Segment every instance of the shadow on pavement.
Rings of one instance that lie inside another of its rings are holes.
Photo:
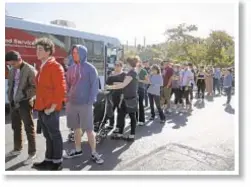
[[[96,170],[94,171],[101,170],[114,170],[115,166],[116,168],[122,160],[120,159],[120,155],[128,149],[129,149],[133,142],[123,140],[123,139],[116,140],[112,140],[110,136],[109,136],[101,142],[103,143],[97,145],[97,150],[99,154],[101,154],[105,162],[101,165],[97,164],[91,160],[91,150],[89,145],[87,141],[84,141],[82,144],[83,156],[77,158],[71,159],[64,159],[63,166],[64,169],[75,170],[75,171],[84,170]],[[161,133],[162,129],[165,125],[158,122],[158,118],[154,122],[150,121],[147,121],[145,126],[136,126],[136,136],[135,141],[143,137],[147,136],[151,136],[152,134],[156,134]],[[74,148],[74,143],[64,142],[64,150],[70,150]],[[124,128],[124,134],[130,133],[130,124]],[[148,119],[148,115],[146,115],[146,119]]]
[[[104,158],[104,162],[101,166],[97,164],[91,160],[91,153],[89,145],[87,142],[82,143],[82,148],[84,153],[83,156],[77,158],[71,159],[64,159],[63,166],[64,169],[68,169],[73,171],[88,170],[113,170],[122,160],[119,158],[120,154],[127,150],[131,145],[134,142],[129,142],[122,140],[111,140],[109,136],[108,138],[104,140],[101,144],[97,145],[97,150],[100,155],[101,153],[103,160]],[[72,149],[74,145],[71,143],[65,142],[64,145],[64,149],[67,150]]]
[[[188,121],[187,117],[191,116],[191,114],[189,113],[178,113],[171,115],[167,121],[167,123],[173,123],[176,125],[171,128],[175,129],[180,129],[178,128],[186,126]]]
[[[208,95],[204,97],[206,98],[205,99],[209,102],[213,102],[214,101],[214,97],[209,95]]]
[[[24,166],[23,161],[20,162],[10,167],[5,169],[5,171],[14,171]]]
[[[14,156],[5,156],[5,163],[6,163],[14,159],[18,156],[20,155],[16,155]]]
[[[205,103],[203,99],[203,101],[199,99],[194,103],[194,107],[197,107],[195,108],[200,109],[205,108]]]
[[[226,106],[224,110],[226,112],[230,114],[233,114],[234,116],[235,112],[235,109],[231,107],[233,106],[230,105],[228,106]]]

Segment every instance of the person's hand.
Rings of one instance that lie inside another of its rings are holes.
[[[52,108],[48,109],[45,109],[44,112],[46,115],[50,115],[53,111],[54,113],[54,109]]]
[[[185,89],[186,92],[188,90],[188,86],[186,86]]]
[[[112,88],[112,86],[110,85],[106,85],[105,88],[107,90],[111,90]]]

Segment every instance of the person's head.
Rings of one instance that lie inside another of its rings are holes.
[[[189,69],[193,69],[193,65],[190,61],[188,64]]]
[[[114,70],[116,73],[120,73],[122,70],[123,66],[123,62],[121,61],[117,61],[116,63],[115,61],[115,66]]]
[[[199,71],[204,71],[204,66],[200,66],[199,69]]]
[[[161,74],[161,71],[159,66],[155,64],[151,66],[151,74],[155,75],[160,74]]]
[[[48,58],[54,54],[55,50],[55,46],[54,44],[50,39],[46,38],[40,38],[35,41],[36,51],[37,57],[38,59],[43,61],[48,59]]]
[[[232,73],[232,69],[231,68],[227,68],[226,71],[226,75],[228,75]]]
[[[180,70],[180,65],[178,64],[174,64],[173,66],[173,70],[176,72]]]
[[[165,60],[164,62],[163,60],[164,68],[166,68],[171,66],[171,60]]]
[[[10,65],[15,68],[18,69],[22,63],[22,59],[20,53],[16,51],[11,51],[7,52],[5,56],[5,60],[8,65]]]
[[[144,61],[143,64],[144,67],[147,68],[149,67],[149,62],[148,61]]]
[[[73,62],[77,64],[79,63],[83,63],[87,62],[87,52],[88,52],[86,47],[82,45],[75,45],[73,46],[72,47],[71,52],[72,60],[75,61]]]
[[[128,57],[126,61],[129,65],[130,67],[135,68],[136,68],[136,66],[138,62],[136,59],[137,58],[132,57]]]
[[[136,70],[139,72],[143,67],[143,65],[141,61],[137,61],[139,62],[136,64]]]

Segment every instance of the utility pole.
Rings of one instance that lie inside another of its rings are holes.
[[[135,38],[134,43],[135,49],[137,47],[136,44],[136,36]]]

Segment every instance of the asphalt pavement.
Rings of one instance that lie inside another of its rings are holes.
[[[136,130],[136,139],[133,143],[122,140],[113,140],[109,137],[97,146],[97,150],[102,156],[105,161],[103,165],[98,165],[90,160],[90,154],[91,152],[87,140],[86,135],[84,135],[82,145],[84,152],[83,156],[73,159],[65,159],[63,163],[64,170],[101,170],[132,171],[157,171],[161,170],[174,171],[233,171],[235,167],[235,125],[235,108],[235,97],[232,98],[231,106],[226,108],[223,104],[227,101],[225,96],[219,96],[214,98],[206,97],[204,105],[195,100],[192,113],[176,113],[174,112],[167,116],[167,120],[165,124],[159,123],[158,117],[154,122],[147,121],[146,126],[138,126]],[[24,134],[25,144],[21,155],[14,158],[6,158],[5,163],[5,169],[9,171],[12,170],[33,170],[30,165],[24,166],[22,162],[27,158],[27,143],[25,133]],[[10,122],[7,115],[5,127],[5,152],[6,154],[13,149],[13,135]],[[63,111],[60,118],[61,128],[65,150],[73,148],[73,143],[66,142],[69,131],[66,126],[66,120]],[[42,161],[44,157],[45,145],[45,141],[42,135],[36,135],[37,145],[37,157],[36,161]],[[130,133],[129,120],[127,117],[126,122],[127,126],[125,132]],[[150,118],[150,109],[146,107],[146,119]]]

